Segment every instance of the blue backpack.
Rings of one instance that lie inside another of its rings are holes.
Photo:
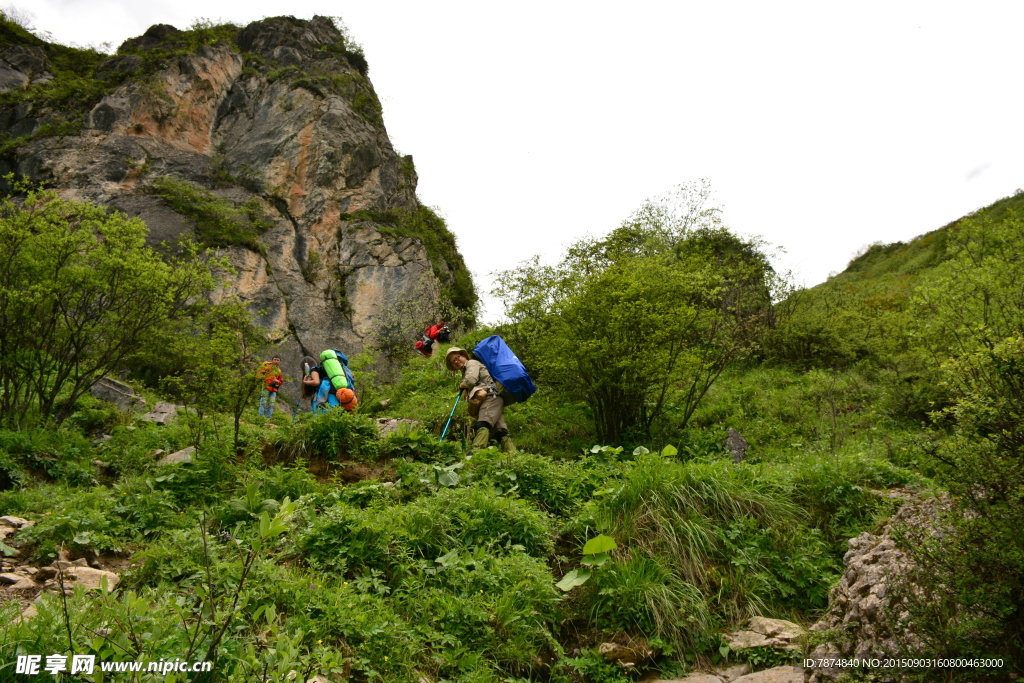
[[[501,394],[507,404],[525,401],[537,390],[525,367],[500,336],[492,335],[479,342],[473,350],[475,357],[483,363],[491,375],[493,379],[500,383],[503,388]]]

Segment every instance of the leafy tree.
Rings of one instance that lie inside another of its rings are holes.
[[[197,305],[187,323],[169,331],[161,348],[161,357],[150,362],[164,364],[166,374],[162,380],[162,385],[194,411],[193,417],[193,443],[199,449],[207,427],[206,418],[216,413],[228,413],[233,419],[233,443],[236,453],[240,446],[239,433],[242,414],[252,404],[263,384],[255,375],[260,362],[260,353],[269,345],[265,331],[255,325],[251,314],[242,302],[234,300],[212,305],[206,303]],[[216,419],[211,425],[216,429]]]
[[[21,425],[35,413],[43,419],[52,417],[59,423],[69,415],[70,408],[98,377],[117,369],[152,341],[157,331],[180,320],[188,311],[191,301],[214,285],[208,263],[196,258],[195,246],[185,245],[178,256],[164,258],[145,245],[145,223],[91,204],[60,199],[55,192],[21,188],[26,194],[22,201],[7,197],[0,201],[0,299],[0,420],[6,425]]]
[[[605,238],[583,240],[571,246],[565,258],[556,266],[543,266],[536,260],[499,275],[497,294],[503,296],[513,327],[511,335],[537,374],[556,387],[583,395],[592,411],[599,437],[610,443],[650,434],[651,426],[669,410],[678,410],[684,426],[701,400],[728,363],[752,351],[771,318],[771,295],[776,279],[758,243],[741,240],[721,226],[717,209],[704,207],[706,184],[684,186],[669,200],[651,201]]]

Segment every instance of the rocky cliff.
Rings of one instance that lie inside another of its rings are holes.
[[[468,272],[443,221],[417,202],[413,158],[398,156],[388,138],[361,51],[329,18],[317,17],[310,21],[278,16],[245,26],[198,25],[185,32],[162,24],[124,43],[114,57],[48,43],[4,20],[0,29],[0,173],[14,172],[58,189],[65,197],[101,203],[145,220],[153,245],[188,235],[227,256],[234,269],[219,296],[240,296],[269,331],[288,367],[295,368],[301,355],[332,347],[356,353],[387,327],[416,326],[441,309],[472,309],[476,298]]]

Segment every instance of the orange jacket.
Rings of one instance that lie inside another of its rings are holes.
[[[271,392],[277,392],[284,381],[283,375],[279,366],[270,361],[266,361],[261,364],[257,370],[256,375],[257,379],[262,380],[266,389]]]

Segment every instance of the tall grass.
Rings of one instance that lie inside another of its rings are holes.
[[[772,569],[770,561],[787,535],[784,530],[803,526],[806,515],[795,505],[783,480],[762,476],[758,467],[737,467],[725,462],[679,462],[651,454],[642,456],[625,471],[615,493],[589,503],[577,522],[584,522],[615,538],[622,549],[608,571],[599,572],[599,593],[592,599],[591,616],[618,615],[646,632],[691,649],[714,639],[713,631],[723,622],[733,623],[766,610],[771,597]]]

